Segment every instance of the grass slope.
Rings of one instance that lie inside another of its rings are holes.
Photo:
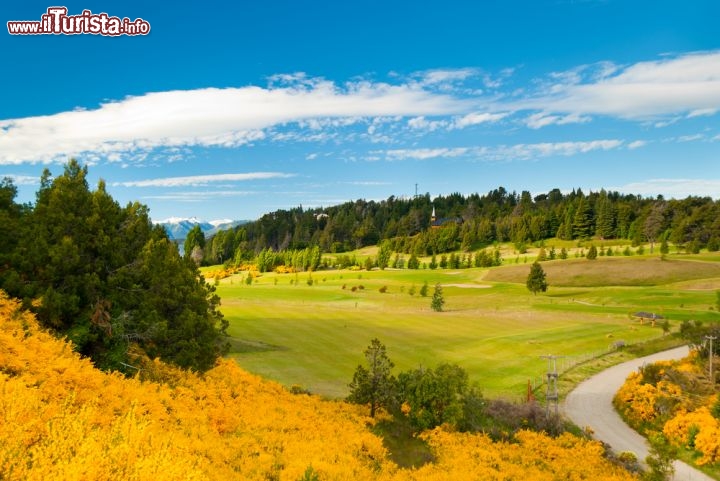
[[[687,260],[661,260],[657,257],[639,257],[635,258],[621,257],[608,257],[589,262],[585,259],[575,259],[563,261],[542,262],[550,286],[575,287],[628,286],[653,286],[698,279],[720,277],[720,264]],[[528,266],[516,265],[501,269],[492,269],[485,278],[487,281],[524,283],[528,273]]]
[[[716,283],[720,278],[719,265],[694,261],[663,262],[652,258],[612,258],[589,261],[582,259],[544,263],[558,280],[566,268],[569,277],[579,275],[594,276],[593,283],[622,276],[644,279],[646,286],[585,286],[588,282],[576,279],[567,287],[557,287],[552,277],[548,294],[533,296],[523,287],[528,265],[484,269],[450,270],[323,271],[310,274],[265,274],[248,287],[241,275],[222,280],[218,287],[235,349],[232,355],[242,367],[289,386],[295,384],[328,397],[344,397],[356,366],[363,361],[362,352],[374,336],[385,343],[398,371],[450,361],[464,367],[487,395],[523,396],[528,379],[540,379],[547,367],[539,356],[549,354],[569,356],[562,363],[607,349],[616,339],[631,343],[661,336],[661,330],[632,321],[627,314],[640,309],[663,313],[675,326],[680,319],[715,319],[716,313],[707,309],[714,304],[714,291],[685,288],[684,282]],[[430,310],[430,297],[420,297],[418,292],[423,283],[444,285],[447,312],[437,313]],[[388,293],[378,292],[385,285]]]

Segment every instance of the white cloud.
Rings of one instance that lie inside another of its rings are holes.
[[[627,146],[629,150],[633,150],[644,146],[648,144],[648,142],[644,140],[638,140],[630,142]]]
[[[715,115],[718,111],[718,109],[714,108],[704,108],[702,109],[697,109],[690,112],[687,117],[690,118],[701,116],[710,116]]]
[[[623,140],[611,139],[603,140],[559,142],[551,142],[527,144],[502,145],[493,147],[483,146],[444,148],[435,148],[399,149],[380,151],[372,151],[372,160],[379,160],[379,156],[384,156],[385,160],[423,160],[437,158],[449,158],[466,157],[471,160],[494,161],[532,160],[538,158],[554,156],[572,156],[599,150],[604,151],[620,148],[623,144]]]
[[[467,148],[422,148],[418,149],[398,149],[383,151],[387,160],[404,160],[408,159],[423,160],[434,158],[447,158],[458,157],[465,154],[470,150]],[[371,152],[371,154],[378,153],[376,150],[375,152]]]
[[[582,116],[576,113],[560,116],[562,115],[551,115],[545,112],[530,115],[524,120],[527,126],[533,129],[538,129],[553,124],[562,125],[574,123],[584,123],[590,121],[590,118],[586,116]]]
[[[349,182],[342,182],[342,184],[352,185],[359,186],[383,186],[394,185],[390,182],[378,181],[351,181]]]
[[[550,142],[527,144],[518,144],[510,146],[503,146],[484,152],[485,155],[492,160],[530,160],[537,158],[555,156],[571,156],[586,153],[597,150],[610,150],[618,148],[623,144],[623,140],[610,139],[605,140],[582,141],[562,142]]]
[[[638,121],[659,127],[695,117],[716,115],[720,110],[720,51],[693,53],[621,66],[610,62],[582,65],[508,92],[493,91],[492,97],[469,87],[478,86],[501,88],[503,80],[514,73],[509,68],[493,76],[474,68],[430,70],[416,73],[393,84],[360,80],[340,84],[300,72],[269,77],[269,87],[211,88],[183,91],[155,92],[105,103],[96,108],[77,109],[50,115],[0,120],[0,165],[59,162],[75,156],[88,163],[115,162],[125,165],[142,162],[149,153],[159,149],[180,148],[180,153],[163,157],[153,156],[153,161],[178,161],[190,146],[236,147],[261,142],[309,142],[342,144],[362,140],[375,143],[403,145],[408,137],[481,125],[490,125],[513,115],[518,116],[518,122],[534,129],[555,125],[584,123],[599,115]]]
[[[39,182],[39,177],[35,176],[24,175],[10,174],[4,174],[0,176],[0,181],[4,177],[10,178],[15,186],[28,185],[39,185],[40,181]]]
[[[690,142],[703,139],[704,135],[699,133],[697,134],[680,136],[677,139],[678,142]]]
[[[465,80],[477,74],[477,70],[472,68],[464,68],[462,69],[438,69],[425,71],[418,74],[420,77],[420,83],[423,85],[434,85],[451,83]]]
[[[417,130],[421,130],[431,132],[440,129],[446,129],[451,124],[446,120],[428,120],[423,116],[415,117],[408,120],[408,126],[412,129]]]
[[[684,198],[690,196],[695,196],[719,198],[720,186],[720,179],[651,179],[649,180],[626,184],[619,187],[614,187],[610,189],[628,193],[632,193],[645,196],[653,196],[662,195],[669,198]]]
[[[121,182],[112,183],[114,186],[135,187],[170,187],[193,186],[202,186],[217,182],[232,182],[269,179],[278,178],[287,178],[294,177],[295,174],[282,173],[276,172],[254,172],[250,173],[219,174],[211,175],[184,176]]]
[[[339,87],[332,82],[317,80],[279,88],[244,87],[240,88],[211,88],[186,91],[173,91],[152,93],[103,104],[97,109],[68,111],[57,114],[0,121],[0,165],[58,161],[87,152],[92,152],[106,157],[119,152],[148,150],[160,147],[209,146],[231,147],[248,144],[266,138],[265,129],[294,122],[306,122],[316,119],[351,119],[350,124],[362,117],[452,115],[468,111],[468,101],[444,94],[431,92],[410,84],[392,85],[385,83],[355,82]],[[297,80],[292,76],[285,81]]]
[[[487,112],[472,112],[454,120],[451,125],[452,128],[461,129],[470,126],[485,123],[491,123],[496,122],[504,118],[509,114],[506,112],[493,113]]]
[[[470,112],[470,113],[448,120],[444,119],[434,120],[428,120],[425,116],[416,117],[409,119],[407,123],[410,129],[427,132],[432,132],[438,130],[445,130],[462,129],[470,126],[488,123],[494,123],[508,116],[509,112],[499,112],[495,113],[489,112]]]
[[[622,68],[606,62],[593,68],[585,66],[552,76],[550,83],[543,84],[541,91],[535,95],[515,102],[514,106],[521,110],[536,110],[542,112],[535,123],[535,127],[558,123],[554,117],[562,118],[564,114],[576,115],[579,119],[589,115],[605,115],[634,120],[643,120],[677,116],[681,114],[690,116],[709,115],[720,109],[720,52],[702,52],[654,61],[641,62]],[[598,68],[603,72],[597,75]]]
[[[216,199],[239,197],[243,197],[260,193],[253,191],[242,191],[233,190],[229,191],[207,191],[185,192],[176,192],[164,194],[142,196],[142,199],[192,203],[193,202],[201,202]],[[167,221],[159,221],[163,223]]]

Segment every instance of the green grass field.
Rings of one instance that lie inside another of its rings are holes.
[[[547,293],[534,296],[523,286],[530,264],[517,264],[490,269],[444,270],[326,271],[292,274],[264,274],[248,287],[242,274],[221,280],[218,288],[223,312],[230,323],[233,349],[231,354],[243,368],[289,386],[296,385],[327,397],[344,397],[356,366],[363,361],[362,352],[374,336],[387,346],[389,357],[395,362],[397,371],[449,361],[464,367],[486,395],[519,398],[524,394],[528,380],[541,378],[547,366],[540,356],[547,354],[569,356],[560,362],[565,365],[576,358],[608,349],[617,340],[633,343],[662,336],[662,329],[630,319],[629,313],[641,310],[665,315],[675,328],[684,319],[717,319],[715,290],[720,289],[720,263],[702,261],[703,257],[693,256],[689,259],[665,261],[649,257],[577,259],[544,263],[551,286]],[[429,308],[434,283],[441,283],[446,301],[445,312],[437,313]],[[428,297],[421,297],[418,292],[425,281],[430,285]]]

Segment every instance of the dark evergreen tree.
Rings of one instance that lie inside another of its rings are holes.
[[[196,247],[198,247],[202,253],[205,247],[206,241],[204,233],[199,225],[195,225],[188,233],[184,243],[184,254],[190,257]]]
[[[396,392],[396,381],[391,372],[394,365],[387,355],[385,346],[376,337],[364,352],[367,367],[359,364],[349,385],[350,393],[347,400],[353,403],[370,405],[370,416],[374,417],[378,408],[389,407],[395,398]]]
[[[666,204],[663,202],[657,202],[651,207],[648,215],[645,220],[643,228],[643,233],[645,237],[650,243],[650,253],[653,253],[654,249],[654,244],[664,227],[665,220],[664,217],[664,212],[666,209]]]
[[[526,283],[527,288],[535,295],[539,292],[546,292],[548,285],[546,279],[546,275],[540,264],[537,261],[532,264]]]
[[[615,218],[615,210],[612,203],[608,197],[606,192],[601,190],[597,205],[596,235],[602,239],[610,239],[616,237]]]
[[[585,239],[590,238],[593,232],[593,225],[592,210],[590,204],[585,196],[580,196],[579,199],[573,220],[572,227],[573,238]]]
[[[444,298],[441,285],[438,282],[435,286],[431,302],[431,309],[437,312],[442,312],[445,301]]]

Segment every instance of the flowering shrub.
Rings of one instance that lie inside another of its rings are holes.
[[[695,462],[699,465],[720,463],[720,422],[713,415],[710,408],[717,402],[717,395],[712,395],[712,386],[707,384],[696,352],[692,352],[689,356],[679,361],[657,363],[645,367],[642,372],[631,374],[616,395],[615,405],[634,428],[660,430],[671,445],[697,451],[701,457]]]

